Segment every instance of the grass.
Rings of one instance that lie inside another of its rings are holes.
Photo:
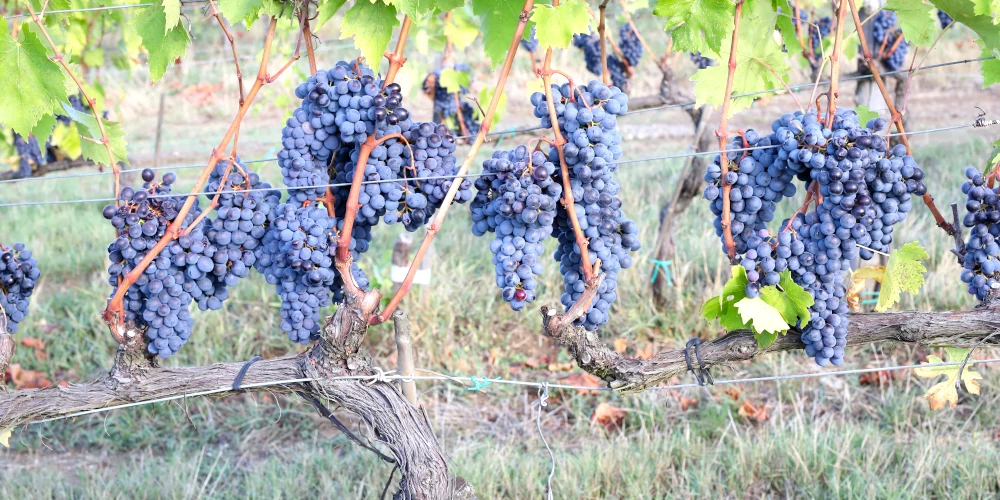
[[[621,431],[609,432],[588,423],[595,405],[609,397],[556,392],[542,422],[556,455],[555,496],[587,498],[762,497],[968,498],[994,496],[1000,483],[998,434],[998,375],[988,367],[976,368],[985,374],[982,397],[963,397],[957,409],[931,413],[920,396],[931,383],[905,374],[884,387],[863,386],[857,378],[830,378],[745,386],[727,394],[726,387],[611,398],[611,403],[628,411]],[[355,448],[300,401],[260,393],[217,400],[195,399],[16,429],[10,450],[0,450],[0,498],[298,498],[312,496],[378,497],[392,468]],[[416,287],[404,303],[413,324],[419,367],[447,372],[536,380],[557,378],[563,373],[527,369],[525,362],[547,356],[566,362],[566,355],[541,337],[538,314],[512,312],[496,294],[487,243],[470,235],[468,211],[456,206],[436,241],[432,284]],[[48,358],[38,360],[23,346],[14,357],[16,364],[73,382],[89,380],[107,369],[114,347],[99,316],[109,292],[103,271],[110,228],[100,215],[102,203],[0,207],[0,234],[4,243],[23,240],[39,259],[44,275],[20,336],[36,337],[46,342]],[[665,311],[654,308],[648,290],[659,209],[675,187],[683,159],[623,164],[618,175],[626,213],[638,222],[645,246],[620,278],[619,301],[602,336],[626,339],[630,351],[676,347],[692,336],[713,337],[721,332],[694,314],[702,301],[720,288],[728,273],[706,204],[696,202],[681,218],[673,267],[678,299]],[[421,399],[457,474],[472,482],[482,498],[539,498],[550,463],[533,426],[533,392],[492,386],[482,395],[445,385],[425,385]],[[165,364],[190,365],[279,355],[300,349],[275,331],[278,303],[273,290],[256,275],[237,286],[222,312],[196,315],[195,331],[188,344]],[[903,297],[901,308],[952,310],[975,306],[957,277],[960,269],[947,250],[952,243],[918,202],[911,216],[896,228],[896,242],[919,241],[930,254],[924,294]],[[963,130],[913,138],[915,154],[942,209],[965,198],[959,190],[965,165],[981,165],[989,148],[984,131]],[[686,115],[678,111],[641,114],[642,119],[623,119],[624,148],[629,159],[675,154],[687,147],[675,132],[690,133]],[[107,197],[109,176],[0,184],[0,202]],[[212,103],[207,110],[173,106],[167,124],[193,124],[165,147],[169,151],[220,136],[230,105]],[[245,158],[269,157],[267,138],[277,136],[285,108],[268,99],[289,91],[277,84],[261,93],[264,102],[240,144]],[[819,370],[800,353],[783,353],[716,373],[717,378]],[[149,88],[136,88],[125,106],[126,123],[137,124],[133,151],[150,151],[153,129],[138,126],[156,118]],[[399,230],[381,228],[361,265],[387,291],[390,248]],[[872,347],[851,352],[849,366],[913,363],[927,352],[903,347]],[[790,109],[788,98],[776,97],[766,106],[737,115],[732,126],[766,128],[776,109]],[[949,101],[914,93],[915,129],[942,126],[934,112]],[[368,345],[380,366],[393,366],[390,325],[372,329]],[[556,304],[561,287],[557,267],[551,263],[542,278],[538,304]],[[752,424],[737,411],[745,400],[767,407],[770,419]],[[527,87],[516,86],[509,97],[512,117],[529,115],[516,104],[527,100]],[[274,163],[254,164],[265,180],[280,181]],[[181,191],[191,185],[197,169],[179,171]],[[788,201],[777,213],[790,214],[799,201]],[[418,113],[427,100],[410,97]],[[193,160],[183,154],[170,157],[179,164]],[[558,66],[580,65],[567,55]],[[504,138],[499,146],[514,148],[514,139]]]

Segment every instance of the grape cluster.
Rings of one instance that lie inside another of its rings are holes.
[[[317,337],[321,325],[320,310],[330,304],[330,289],[335,281],[334,260],[336,241],[334,231],[334,219],[328,215],[326,209],[318,205],[302,207],[286,202],[276,206],[270,219],[270,229],[265,235],[262,243],[263,251],[256,265],[268,283],[275,285],[281,300],[280,327],[292,341],[306,344]]]
[[[402,99],[399,84],[390,84],[383,89],[381,80],[375,77],[370,69],[359,64],[339,61],[332,70],[321,70],[295,89],[295,96],[304,100],[287,121],[282,133],[282,147],[277,154],[285,185],[289,187],[290,201],[300,205],[307,201],[314,201],[326,188],[308,187],[329,184],[327,168],[332,158],[341,148],[365,142],[368,136],[398,130],[397,124],[408,120],[409,112],[401,106]]]
[[[193,323],[188,307],[196,295],[200,297],[216,292],[215,284],[206,275],[214,270],[213,252],[204,237],[201,224],[193,228],[188,228],[199,213],[196,200],[181,226],[188,234],[172,242],[157,255],[124,295],[125,322],[144,330],[148,339],[148,352],[165,358],[177,352],[190,336]],[[122,188],[117,199],[119,206],[109,205],[104,208],[103,213],[120,235],[108,247],[110,263],[108,284],[113,288],[111,295],[115,295],[120,281],[136,267],[163,236],[167,228],[177,217],[186,198],[168,196],[177,177],[172,173],[165,174],[159,183],[154,182],[155,176],[152,170],[146,169],[141,173],[144,183],[140,190],[127,186]]]
[[[440,208],[447,193],[454,182],[459,169],[455,155],[456,143],[445,125],[426,122],[414,123],[409,130],[403,133],[410,148],[404,152],[408,158],[411,149],[413,153],[412,162],[403,169],[403,177],[408,179],[404,187],[410,192],[402,199],[405,203],[404,209],[396,214],[407,230],[413,231],[430,219],[436,210]],[[462,179],[453,202],[464,203],[472,199],[472,180]]]
[[[879,59],[886,68],[891,71],[897,70],[904,66],[909,43],[903,37],[903,31],[897,27],[897,17],[895,12],[883,10],[875,14],[873,21],[873,36]]]
[[[630,66],[634,67],[638,64],[643,54],[643,47],[637,33],[633,29],[631,24],[627,23],[622,25],[619,32],[619,42],[618,46],[621,51],[623,56]]]
[[[942,10],[938,9],[937,14],[941,28],[944,29],[953,22],[953,18]]]
[[[608,310],[617,297],[616,293],[618,273],[632,264],[631,253],[640,249],[637,224],[625,217],[618,196],[620,185],[612,178],[622,153],[616,118],[627,111],[628,96],[619,89],[595,80],[572,90],[568,84],[552,87],[559,127],[567,142],[563,149],[569,172],[569,182],[574,202],[573,209],[579,221],[583,236],[589,240],[588,249],[591,265],[600,259],[600,271],[605,273],[605,279],[597,290],[598,294],[587,313],[577,323],[592,331],[608,321]],[[568,308],[579,300],[585,288],[581,267],[582,260],[568,212],[560,206],[553,225],[559,246],[554,255],[564,279],[564,291],[560,301]],[[535,92],[530,98],[543,128],[552,126],[544,93]],[[555,165],[559,161],[558,150],[551,147],[547,158]],[[560,172],[555,172],[556,180],[563,184]]]
[[[480,125],[473,106],[466,100],[460,98],[469,92],[469,88],[465,86],[461,87],[457,97],[455,93],[449,93],[447,89],[440,85],[441,70],[428,74],[423,83],[424,92],[434,100],[434,108],[433,117],[435,121],[449,124],[450,129],[458,133],[462,132],[457,113],[461,113],[461,119],[469,135],[474,135],[478,133]],[[466,64],[457,63],[451,67],[457,71],[471,73],[470,69]],[[522,44],[526,41],[522,40]]]
[[[700,52],[691,52],[690,57],[691,61],[700,69],[704,69],[713,65],[714,65],[714,60],[708,57],[702,56]]]
[[[968,180],[962,184],[962,191],[967,195],[966,212],[962,224],[970,230],[969,240],[965,243],[963,259],[963,269],[960,276],[962,281],[968,284],[968,292],[982,301],[1000,289],[1000,223],[1000,197],[997,189],[987,185],[987,178],[974,167],[966,167],[965,174]]]
[[[23,243],[18,242],[9,248],[0,246],[0,334],[17,332],[19,323],[23,321],[28,311],[30,299],[40,275],[36,259]]]
[[[723,178],[719,156],[707,167],[705,196],[711,203],[717,235],[723,236],[722,215],[724,187],[729,185],[730,227],[740,264],[746,269],[748,284],[745,291],[748,297],[757,297],[762,287],[777,284],[783,271],[790,271],[793,280],[814,296],[810,323],[800,326],[806,350],[821,365],[841,363],[846,342],[847,312],[843,275],[855,258],[871,259],[875,252],[889,252],[893,239],[893,226],[904,219],[912,206],[911,197],[924,194],[923,173],[903,146],[892,147],[877,133],[887,126],[885,119],[873,118],[862,128],[855,111],[842,108],[837,110],[832,126],[827,128],[814,111],[786,114],[772,123],[772,132],[764,137],[751,129],[733,140],[724,157],[731,167]],[[775,203],[795,194],[795,179],[814,186],[823,199],[814,210],[784,221],[775,236],[766,225],[774,218]]]
[[[576,34],[573,38],[573,45],[583,51],[586,65],[588,71],[595,75],[602,76],[602,72],[600,38],[597,34],[592,34],[587,35],[583,34]],[[628,78],[626,66],[616,55],[608,53],[606,58],[608,70],[614,87],[622,88],[628,85]]]
[[[533,53],[537,50],[538,46],[538,40],[536,36],[536,26],[532,26],[528,40],[523,38],[520,41],[520,46],[525,50],[531,53]]]
[[[512,151],[495,151],[492,157],[483,163],[483,175],[476,180],[476,202],[472,204],[473,233],[479,237],[490,231],[497,234],[490,245],[495,269],[497,286],[501,288],[503,300],[509,303],[513,310],[519,311],[535,299],[537,280],[543,269],[541,261],[544,239],[551,235],[562,188],[551,176],[557,169],[540,150],[530,154],[525,146],[519,146]]]

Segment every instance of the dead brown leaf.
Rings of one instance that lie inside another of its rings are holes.
[[[758,406],[749,400],[745,400],[738,411],[738,414],[745,419],[759,423],[767,421],[770,415],[765,404]]]
[[[34,370],[23,370],[19,364],[12,364],[5,371],[3,379],[5,383],[12,382],[16,390],[27,389],[33,389],[49,387],[53,384],[46,375],[42,372]]]
[[[576,366],[572,363],[550,363],[547,368],[548,370],[553,372],[560,371],[571,371]]]
[[[45,351],[46,347],[43,340],[32,337],[25,337],[20,340],[23,346],[33,349],[33,353],[36,359],[40,361],[48,360],[47,352]]]
[[[652,358],[654,354],[654,347],[652,343],[648,343],[645,349],[637,349],[636,356],[639,358],[644,360]]]
[[[605,402],[601,402],[595,409],[590,420],[591,425],[599,424],[609,431],[613,432],[621,429],[626,413],[623,409],[611,405]]]
[[[737,387],[733,386],[729,386],[724,389],[723,393],[735,401],[740,399],[742,396],[742,391]]]
[[[881,371],[868,372],[864,373],[859,376],[859,383],[862,385],[869,385],[881,387],[889,385],[896,377],[896,373],[892,371],[879,370]],[[867,368],[871,368],[870,364]]]
[[[528,367],[533,369],[537,369],[539,366],[539,362],[536,358],[530,357],[524,361],[524,365]]]
[[[626,352],[627,346],[627,341],[623,338],[616,338],[614,341],[614,350],[618,353],[622,354]]]
[[[599,378],[587,372],[575,372],[559,379],[560,383],[567,385],[581,386],[586,387],[601,388],[605,386],[605,383]],[[596,394],[600,392],[596,390],[576,389],[579,394]]]

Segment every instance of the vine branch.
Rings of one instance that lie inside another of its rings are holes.
[[[211,16],[215,17],[220,27],[224,33],[231,47],[232,52],[236,69],[236,73],[239,89],[239,105],[242,106],[245,101],[245,97],[243,77],[240,65],[234,37],[225,24],[214,0],[209,0],[209,5],[211,12]]]
[[[836,110],[836,102],[839,95],[839,87],[840,57],[842,49],[843,39],[843,29],[847,6],[847,2],[841,1],[837,14],[837,23],[833,50],[830,56],[831,62],[831,79],[829,93],[829,102],[827,113],[826,127],[830,128],[834,121]],[[861,32],[861,26],[858,27],[859,35]]]
[[[735,259],[735,243],[732,236],[731,223],[730,197],[731,185],[724,181],[729,169],[729,162],[726,144],[728,136],[727,124],[734,77],[737,65],[736,58],[738,45],[740,21],[743,5],[743,0],[737,0],[735,6],[734,27],[728,64],[728,73],[724,96],[720,126],[716,133],[719,139],[720,161],[723,197],[722,223],[724,243],[728,257],[732,260]]]

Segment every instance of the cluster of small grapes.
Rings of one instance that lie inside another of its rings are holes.
[[[990,187],[987,183],[987,178],[974,167],[966,167],[965,174],[968,180],[962,184],[962,190],[967,196],[966,213],[962,224],[970,229],[971,233],[964,247],[963,268],[960,276],[962,281],[968,284],[968,292],[982,301],[1000,289],[1000,223],[1000,197],[996,188]]]
[[[191,232],[180,240],[175,240],[155,258],[127,291],[124,298],[125,321],[137,328],[144,329],[149,342],[147,351],[165,358],[177,352],[190,336],[193,322],[188,309],[194,295],[215,294],[215,283],[205,275],[215,268],[206,240],[199,228],[190,228]],[[177,177],[172,173],[165,174],[160,183],[154,183],[155,173],[147,168],[141,174],[144,181],[143,187],[137,190],[127,186],[120,191],[117,205],[107,205],[102,213],[116,229],[119,235],[108,247],[110,261],[108,282],[114,296],[122,279],[136,267],[163,236],[167,228],[176,218],[185,198],[167,196]],[[185,231],[199,213],[196,202],[184,220]]]
[[[28,311],[30,298],[40,275],[36,259],[23,243],[18,242],[9,248],[0,247],[0,334],[17,332],[19,323],[23,321]]]
[[[579,48],[583,51],[587,70],[593,74],[601,76],[602,72],[600,38],[598,34],[593,33],[588,35],[580,34],[573,35],[573,43],[575,47]],[[628,78],[626,66],[616,55],[609,53],[607,56],[607,66],[612,82],[615,87],[622,88],[628,85]]]
[[[622,25],[619,32],[619,42],[618,46],[621,51],[623,56],[630,66],[634,67],[638,65],[643,54],[643,46],[631,24],[627,23]]]
[[[408,179],[403,187],[409,192],[404,199],[405,203],[404,210],[396,213],[397,218],[402,221],[407,230],[414,231],[430,219],[437,209],[441,206],[446,195],[454,182],[459,169],[455,155],[456,143],[445,125],[426,122],[413,124],[409,130],[402,134],[411,148],[403,151],[408,158],[411,150],[413,155],[412,162],[402,172],[404,178]],[[462,178],[453,202],[464,203],[472,198],[472,181]]]
[[[277,154],[286,187],[291,188],[289,201],[299,205],[316,199],[326,189],[311,187],[330,183],[327,168],[334,154],[343,148],[363,143],[369,136],[400,131],[397,124],[409,120],[409,112],[401,106],[402,99],[399,84],[390,84],[383,89],[381,80],[377,79],[370,69],[359,64],[340,61],[332,70],[322,70],[297,87],[294,94],[303,100],[302,104],[287,121],[282,131],[282,147]]]
[[[627,112],[628,96],[617,88],[595,80],[571,90],[570,85],[553,86],[552,91],[559,126],[568,143],[563,146],[574,203],[573,207],[584,236],[588,239],[588,251],[592,266],[599,258],[605,278],[591,307],[577,323],[592,331],[608,321],[608,310],[617,297],[616,293],[618,273],[632,264],[631,253],[640,249],[637,224],[625,217],[621,209],[620,185],[612,178],[622,151],[619,145],[621,140],[617,130],[617,117]],[[554,254],[564,278],[565,292],[560,299],[567,309],[578,301],[585,289],[581,268],[582,260],[568,212],[561,206],[557,211],[555,226],[559,247]],[[543,128],[552,126],[544,93],[535,92],[530,98]],[[554,165],[559,161],[558,150],[551,148],[547,157]],[[553,173],[557,181],[562,182],[559,171]]]
[[[536,36],[536,26],[532,26],[528,40],[523,38],[520,41],[520,46],[525,50],[531,53],[533,53],[537,50],[538,46],[538,40]]]
[[[903,31],[897,27],[897,19],[896,12],[883,10],[875,14],[872,26],[875,45],[878,49],[878,57],[886,68],[891,71],[897,70],[904,66],[909,43],[903,39]]]
[[[937,14],[941,28],[944,29],[953,22],[953,18],[942,10],[938,9]]]
[[[823,50],[822,49],[822,40],[826,37],[830,35],[833,27],[832,17],[826,16],[821,18],[814,24],[809,24],[809,37],[811,48],[810,64],[814,68],[818,67],[822,59]]]
[[[557,169],[540,150],[531,153],[522,145],[511,151],[496,151],[483,165],[483,175],[476,180],[477,195],[471,206],[474,235],[481,236],[488,232],[497,233],[490,245],[495,268],[497,285],[502,291],[502,298],[517,312],[535,299],[537,280],[543,269],[541,257],[544,252],[543,241],[551,235],[562,187],[552,179],[552,174]]]
[[[821,365],[841,363],[846,342],[847,308],[844,298],[843,273],[855,258],[871,259],[875,251],[887,253],[892,242],[892,229],[912,207],[911,196],[926,193],[922,172],[903,146],[891,148],[886,140],[876,134],[888,125],[883,118],[872,119],[864,128],[859,125],[854,110],[837,109],[832,126],[827,129],[815,112],[786,114],[772,123],[772,133],[763,137],[752,130],[733,140],[729,149],[755,148],[749,152],[727,151],[726,159],[736,166],[722,179],[719,157],[707,168],[705,197],[710,200],[717,234],[723,235],[721,216],[723,186],[730,186],[731,229],[740,263],[747,271],[747,297],[757,297],[762,286],[777,284],[783,271],[791,271],[793,280],[810,292],[814,299],[809,324],[800,326],[807,353]],[[775,238],[767,228],[777,201],[795,194],[794,178],[807,183],[814,183],[822,198],[815,210],[784,221]]]
[[[700,69],[705,69],[715,64],[714,60],[710,58],[702,56],[700,52],[691,52],[690,57],[691,61]]]
[[[461,133],[461,126],[458,120],[457,113],[461,112],[462,120],[469,135],[474,135],[478,133],[480,124],[476,116],[473,106],[466,100],[460,98],[469,92],[468,87],[462,86],[456,100],[456,93],[449,93],[447,89],[440,85],[441,70],[428,74],[423,83],[423,88],[426,93],[433,98],[434,104],[433,121],[449,124],[449,128],[457,133]],[[466,64],[458,63],[452,66],[454,70],[471,73],[470,69]],[[522,39],[522,44],[526,42]]]

